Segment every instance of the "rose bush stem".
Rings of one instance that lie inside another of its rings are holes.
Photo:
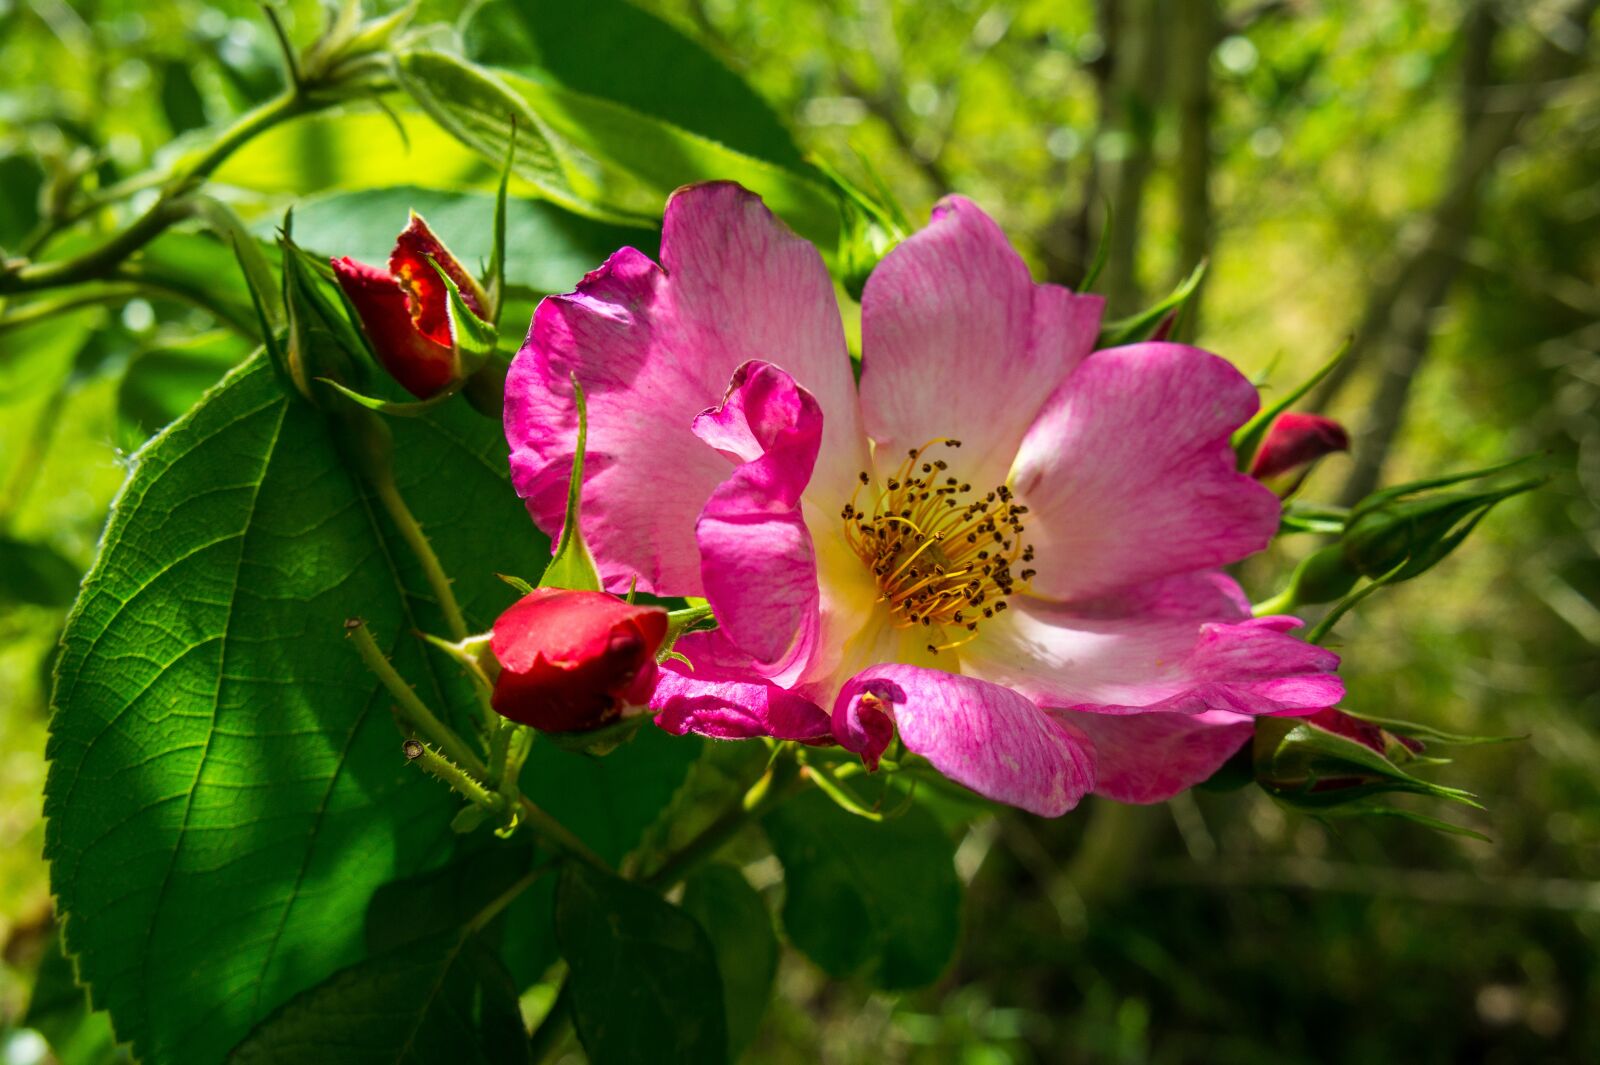
[[[486,772],[483,761],[465,745],[459,736],[433,713],[394,668],[375,641],[365,623],[359,619],[352,619],[347,625],[348,633],[363,661],[396,700],[398,713],[408,725],[453,761],[481,780]]]
[[[450,580],[425,534],[400,493],[391,472],[387,471],[385,475],[372,478],[374,485],[381,502],[419,563],[444,615],[446,625],[452,639],[458,642],[468,637],[468,630]]]

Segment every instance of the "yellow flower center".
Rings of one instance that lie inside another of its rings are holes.
[[[873,496],[873,479],[865,470],[859,474],[860,484],[841,512],[847,542],[873,574],[881,595],[877,601],[888,604],[899,629],[917,625],[957,630],[953,641],[946,634],[927,645],[930,652],[949,650],[973,639],[981,621],[1004,610],[1017,582],[1033,577],[1032,568],[1013,573],[1013,564],[1033,562],[1034,550],[1023,542],[1025,506],[1018,505],[1004,483],[982,494],[950,472],[947,460],[930,456],[934,448],[957,449],[960,440],[934,440],[910,451],[898,469]]]

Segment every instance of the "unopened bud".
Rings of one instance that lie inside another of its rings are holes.
[[[539,587],[509,608],[494,623],[490,645],[501,668],[492,695],[492,708],[509,719],[549,732],[589,731],[614,722],[629,709],[646,706],[657,679],[656,653],[668,631],[668,614],[658,607],[630,604],[602,592]]]

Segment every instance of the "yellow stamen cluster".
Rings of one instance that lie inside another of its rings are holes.
[[[927,645],[933,653],[957,647],[973,639],[980,622],[1004,610],[1017,582],[1033,577],[1032,568],[1013,574],[1012,565],[1033,561],[1034,549],[1023,542],[1025,507],[1016,503],[1009,489],[1003,484],[983,494],[974,494],[972,485],[949,473],[949,462],[929,455],[935,447],[960,448],[959,439],[935,440],[914,449],[865,506],[861,496],[872,496],[873,480],[865,470],[859,474],[860,485],[841,511],[847,542],[872,572],[881,594],[878,601],[889,604],[897,626],[965,630],[954,641],[945,636]]]

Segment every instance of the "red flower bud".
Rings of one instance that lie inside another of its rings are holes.
[[[1265,482],[1281,480],[1282,484],[1274,484],[1280,495],[1287,495],[1298,487],[1314,461],[1329,453],[1349,450],[1349,439],[1346,430],[1336,421],[1316,414],[1289,412],[1277,417],[1270,427],[1251,465],[1250,476]],[[1293,473],[1293,477],[1282,476]]]
[[[430,257],[456,284],[466,305],[482,317],[487,300],[480,286],[434,235],[421,217],[413,213],[405,230],[399,235],[386,271],[345,257],[331,260],[335,275],[352,303],[383,367],[412,395],[425,400],[450,386],[460,373],[460,364],[449,321],[448,290],[429,262]]]
[[[1423,750],[1424,746],[1420,741],[1390,732],[1377,725],[1330,707],[1303,718],[1309,724],[1360,743],[1377,753],[1388,757],[1394,743],[1400,744],[1405,750],[1414,754]]]
[[[619,719],[625,707],[646,704],[657,679],[656,653],[669,627],[666,612],[658,607],[630,604],[601,592],[540,587],[506,610],[493,625],[491,647],[501,667],[492,696],[492,707],[506,718],[550,732],[588,731]]]

